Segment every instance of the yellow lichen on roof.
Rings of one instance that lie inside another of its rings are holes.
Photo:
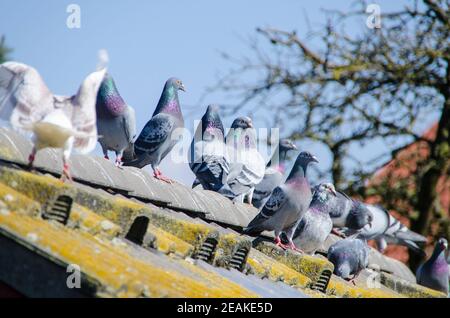
[[[111,239],[118,236],[123,232],[122,228],[116,224],[84,207],[77,204],[73,204],[69,220],[69,226],[85,231],[93,235],[103,235],[107,238]]]
[[[19,210],[33,214],[40,210],[40,205],[34,201],[24,195],[5,185],[0,182],[0,205],[6,207],[11,210]]]
[[[293,285],[299,287],[308,287],[312,284],[311,279],[305,276],[285,265],[280,263],[269,257],[263,254],[258,251],[252,250],[248,257],[248,265],[250,265],[255,274],[260,275],[258,276],[266,277],[274,281],[278,281],[279,280],[283,281],[289,285]]]
[[[50,257],[56,258],[67,264],[77,264],[87,276],[97,281],[106,288],[103,296],[132,297],[146,296],[153,297],[256,297],[257,295],[238,285],[216,274],[205,271],[185,261],[179,260],[177,265],[192,273],[192,277],[187,277],[180,271],[173,269],[167,269],[133,257],[127,252],[127,247],[112,243],[108,240],[103,240],[89,234],[73,230],[53,222],[49,222],[36,218],[12,212],[7,215],[0,214],[0,230],[13,236],[16,241],[20,238],[27,238],[30,245],[44,253],[48,253]]]
[[[420,285],[411,283],[401,279],[395,277],[387,273],[381,273],[381,280],[383,284],[390,288],[407,297],[414,298],[447,298],[448,296],[443,293]]]
[[[341,279],[335,276],[330,279],[327,290],[327,295],[334,295],[339,297],[350,298],[402,298],[399,294],[376,288],[365,288],[351,285],[351,283],[345,282]]]
[[[166,254],[170,254],[173,253],[181,257],[187,257],[191,255],[194,250],[194,248],[191,244],[187,243],[179,238],[151,224],[149,224],[147,232],[152,234],[155,238],[155,242],[153,244],[156,249]]]
[[[334,268],[333,264],[324,258],[302,254],[290,251],[284,251],[272,244],[268,244],[262,241],[256,248],[263,253],[293,269],[309,278],[314,282],[318,280],[320,276],[325,270],[333,272]]]

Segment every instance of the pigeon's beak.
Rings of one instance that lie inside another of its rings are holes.
[[[316,163],[319,163],[318,159],[316,158],[318,157],[312,156],[311,158],[311,162],[312,161]]]
[[[332,194],[336,197],[337,195],[336,191],[334,191],[336,190],[331,188],[330,190]]]
[[[253,123],[252,122],[248,122],[248,127],[250,128],[254,128]]]
[[[295,144],[291,144],[293,150],[298,150],[298,148]]]
[[[181,84],[179,87],[179,89],[183,91],[184,92],[186,92],[186,88],[185,88],[184,84]]]

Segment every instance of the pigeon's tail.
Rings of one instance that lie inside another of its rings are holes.
[[[402,240],[401,243],[409,249],[415,253],[423,257],[427,255],[426,254],[414,241],[408,240]]]
[[[224,184],[217,192],[221,194],[231,200],[233,200],[236,196],[236,195],[230,188],[227,184]]]
[[[123,160],[123,166],[131,166],[139,168],[143,168],[149,164],[147,159],[145,155],[138,157],[129,161]]]
[[[125,150],[124,149],[123,155],[123,159],[122,157],[123,162],[128,162],[136,159],[136,156],[134,148],[134,143],[129,143],[129,144]]]
[[[196,178],[193,182],[192,187],[192,189],[196,188],[197,186],[201,185],[200,181]]]
[[[425,244],[427,242],[427,238],[419,234],[408,229],[404,226],[403,226],[401,230],[398,231],[393,235],[397,238],[401,240],[413,241],[413,242]]]
[[[256,227],[248,226],[243,229],[243,234],[245,234],[251,236],[258,236],[264,231]]]

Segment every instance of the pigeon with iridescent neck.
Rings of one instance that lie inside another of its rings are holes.
[[[333,222],[333,228],[343,228],[354,230],[356,231],[361,229],[365,226],[371,223],[373,218],[372,214],[363,202],[351,198],[343,192],[337,190],[337,196],[329,199],[326,203],[330,212],[330,216]],[[343,234],[334,229],[333,229],[333,233],[341,236]]]
[[[124,166],[132,166],[142,168],[151,164],[155,178],[171,183],[171,180],[163,176],[159,168],[160,163],[180,139],[172,135],[176,130],[184,127],[184,121],[180,106],[178,95],[179,90],[186,91],[183,83],[178,78],[169,78],[166,82],[157,106],[152,117],[147,123],[138,137],[126,150],[123,158]]]
[[[221,193],[232,193],[227,184],[229,169],[228,155],[225,141],[224,132],[224,128],[219,114],[217,105],[209,105],[198,126],[190,147],[190,156],[189,165],[199,182],[205,190],[209,190]]]
[[[333,225],[330,215],[329,206],[326,202],[336,196],[336,191],[333,184],[329,183],[323,183],[314,187],[312,200],[308,209],[294,232],[293,239],[294,244],[300,248],[306,253],[312,255],[317,249],[321,248],[323,244],[331,232]]]
[[[135,111],[131,106],[127,105],[119,93],[112,77],[107,73],[104,78],[98,92],[96,105],[97,121],[97,127],[98,133],[102,136],[99,140],[105,159],[108,159],[108,151],[114,151],[116,155],[116,165],[120,167],[122,160],[123,152],[132,142],[136,134]]]
[[[278,145],[273,154],[271,159],[266,166],[264,176],[262,181],[256,185],[254,190],[252,203],[258,210],[261,209],[269,198],[273,190],[283,182],[284,175],[286,166],[287,157],[287,153],[291,150],[296,150],[297,148],[290,139],[281,139]]]
[[[228,151],[230,163],[230,172],[227,181],[228,185],[232,192],[232,195],[225,195],[234,201],[243,203],[246,196],[251,205],[254,188],[263,179],[265,170],[265,163],[263,158],[257,149],[257,142],[256,133],[251,119],[247,117],[239,117],[234,120],[226,138],[226,143]]]
[[[267,202],[259,213],[248,225],[243,232],[250,235],[258,235],[264,231],[275,231],[275,241],[276,245],[284,248],[290,248],[294,250],[299,250],[295,245],[292,239],[295,230],[310,205],[312,197],[311,188],[306,176],[308,165],[312,162],[318,162],[315,156],[305,151],[299,154],[289,175],[284,184],[275,188]],[[288,246],[282,243],[280,237],[281,232],[285,232],[287,236]]]
[[[416,273],[417,283],[423,286],[436,290],[443,292],[447,295],[449,292],[449,267],[446,261],[445,253],[448,248],[448,243],[446,239],[440,238],[436,244],[432,255],[426,262],[419,266]]]
[[[405,246],[416,253],[424,256],[424,252],[419,245],[424,245],[427,241],[426,237],[414,232],[409,229],[385,209],[378,205],[365,204],[367,208],[371,213],[372,217],[372,221],[370,225],[367,225],[357,231],[367,240],[375,240],[378,250],[383,253],[388,244],[400,245]],[[348,229],[344,232],[349,235],[350,235],[356,232],[355,230]]]
[[[96,116],[95,105],[97,93],[106,71],[106,65],[102,61],[99,70],[92,73],[85,78],[76,94],[72,96],[62,96],[54,95],[46,85],[37,70],[30,66],[15,62],[7,62],[0,65],[0,118],[8,120],[15,129],[29,131],[33,133],[32,141],[33,145],[32,151],[29,157],[29,168],[33,166],[36,154],[40,150],[46,148],[57,148],[62,149],[63,159],[63,168],[61,180],[72,179],[69,168],[69,158],[73,148],[82,153],[87,153],[93,150],[97,141]]]

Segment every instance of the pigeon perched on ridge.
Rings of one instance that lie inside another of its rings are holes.
[[[369,248],[364,238],[356,237],[348,237],[335,243],[329,248],[327,255],[328,259],[334,266],[334,274],[355,284],[355,280],[363,269],[367,268],[369,261]]]
[[[29,158],[29,167],[31,168],[34,162],[36,153],[40,150],[46,148],[59,148],[63,150],[63,172],[61,176],[62,180],[71,179],[69,168],[69,158],[73,148],[82,153],[87,153],[93,150],[97,141],[96,117],[95,104],[97,93],[106,71],[106,67],[102,66],[96,71],[88,75],[82,83],[77,93],[70,97],[53,95],[36,69],[30,66],[16,62],[7,62],[0,65],[0,118],[8,120],[15,129],[33,132],[33,148]]]
[[[388,244],[402,245],[407,247],[417,253],[422,254],[424,253],[418,244],[424,244],[427,242],[427,238],[410,230],[397,219],[393,216],[385,209],[379,206],[365,204],[371,213],[373,218],[370,226],[364,226],[358,233],[367,240],[376,240],[378,251],[383,252]],[[350,231],[346,231],[351,234],[355,232]]]
[[[186,91],[182,81],[176,78],[169,78],[166,82],[157,106],[151,118],[147,123],[134,143],[130,144],[124,153],[123,161],[125,166],[132,166],[142,168],[150,164],[153,170],[155,178],[168,182],[172,182],[168,178],[164,177],[159,169],[159,165],[162,160],[172,149],[179,140],[173,138],[172,133],[177,129],[184,127],[184,121],[180,106],[178,95],[178,90]]]
[[[224,131],[223,125],[218,112],[218,106],[214,105],[209,105],[197,129],[191,144],[190,152],[191,156],[189,166],[197,178],[198,182],[202,185],[203,189],[217,192],[232,193],[228,186],[227,181],[229,170],[228,154],[225,142]]]
[[[102,136],[99,140],[105,159],[108,159],[108,151],[114,151],[116,155],[116,165],[120,167],[122,160],[123,152],[132,142],[136,134],[135,111],[131,106],[127,105],[119,93],[112,77],[107,72],[98,91],[96,106],[97,122],[97,127],[98,133]]]
[[[353,200],[344,193],[339,191],[337,191],[336,197],[330,197],[326,204],[329,205],[330,216],[333,222],[333,228],[345,228],[354,230],[358,230],[371,223],[373,216],[364,203],[357,200]]]
[[[263,158],[257,149],[256,131],[250,118],[246,117],[239,117],[234,120],[226,138],[226,143],[229,154],[230,166],[230,170],[227,181],[228,185],[232,191],[232,195],[228,197],[236,202],[244,203],[244,197],[248,197],[248,201],[251,205],[255,185],[259,183],[263,179],[265,170],[265,163]]]
[[[287,155],[288,151],[292,150],[296,150],[297,148],[290,139],[281,139],[278,145],[273,154],[271,159],[266,166],[264,176],[262,181],[256,185],[253,196],[252,205],[258,209],[258,210],[262,208],[270,196],[273,190],[283,182],[284,175],[286,166]]]
[[[309,206],[312,198],[311,189],[308,181],[306,175],[308,165],[312,162],[318,162],[315,156],[305,151],[299,154],[289,175],[285,183],[275,188],[267,202],[259,213],[249,224],[244,230],[244,234],[257,235],[264,231],[275,231],[275,245],[285,248],[289,248],[300,251],[292,241],[292,237],[296,228]],[[280,239],[280,235],[283,230],[286,234],[289,244],[288,246],[282,243]]]
[[[426,262],[419,266],[416,273],[417,283],[423,286],[436,290],[443,292],[447,295],[449,292],[449,267],[446,261],[445,256],[446,251],[448,248],[448,243],[446,239],[440,238],[436,244],[432,255]]]
[[[329,183],[323,183],[316,186],[313,195],[312,200],[308,209],[295,230],[292,241],[306,253],[312,255],[316,250],[320,248],[332,231],[333,224],[329,212],[329,207],[326,203],[330,198],[337,195],[333,184]]]

